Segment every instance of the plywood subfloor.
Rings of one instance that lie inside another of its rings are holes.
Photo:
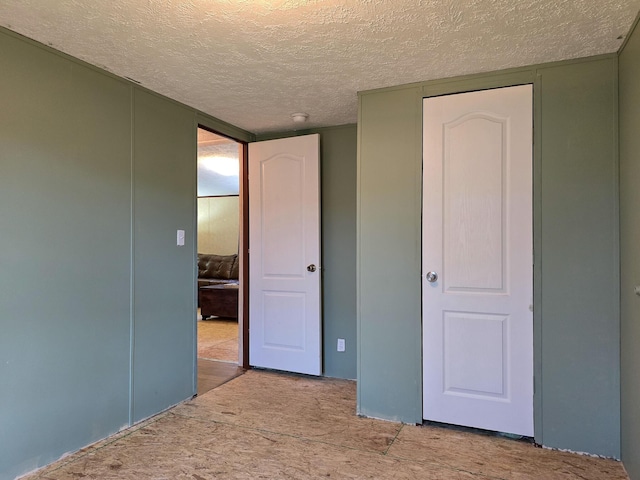
[[[198,358],[238,363],[238,324],[237,320],[231,319],[218,319],[215,318],[206,320],[197,320],[198,350]]]
[[[540,449],[524,442],[437,427],[410,426],[356,417],[355,412],[355,382],[330,379],[320,379],[252,370],[135,428],[68,457],[30,477],[52,480],[91,479],[165,479],[198,480],[221,479],[389,479],[560,480],[628,480],[620,462]]]

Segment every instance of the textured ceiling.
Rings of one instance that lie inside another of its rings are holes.
[[[308,112],[309,119],[305,127],[338,125],[357,122],[357,91],[446,77],[613,52],[619,48],[640,8],[640,0],[185,0],[113,0],[98,2],[83,0],[1,0],[0,5],[0,25],[117,74],[132,79],[149,88],[256,134],[299,127],[289,116],[295,112]]]

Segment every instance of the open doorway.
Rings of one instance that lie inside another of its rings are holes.
[[[198,360],[198,393],[201,394],[227,381],[242,372],[242,321],[242,300],[241,275],[243,208],[241,193],[243,163],[245,146],[241,143],[199,127],[197,140],[198,166],[197,218],[198,232],[197,240],[198,264],[197,356]]]

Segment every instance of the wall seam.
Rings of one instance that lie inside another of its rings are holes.
[[[617,283],[618,289],[614,304],[614,313],[617,318],[618,332],[617,331],[618,343],[618,434],[619,439],[618,448],[618,459],[622,458],[622,341],[622,317],[621,313],[622,295],[621,256],[621,232],[620,227],[621,223],[620,212],[620,134],[619,121],[620,117],[619,108],[619,53],[613,60],[614,89],[613,108],[614,106],[613,123],[614,152],[613,153],[615,165],[613,174],[615,195],[614,200],[614,209],[613,213],[615,238],[614,243],[614,273],[617,278]],[[634,23],[628,35],[629,37],[638,20],[639,16]]]
[[[357,414],[362,414],[361,359],[362,344],[361,339],[361,240],[361,157],[362,119],[363,99],[359,94],[358,99],[358,110],[356,128],[356,214],[356,240],[355,244],[356,260],[356,296],[355,300],[356,312],[356,389],[357,393],[356,398],[356,410]]]
[[[129,414],[128,422],[131,427],[134,422],[134,383],[135,341],[135,239],[135,92],[135,88],[131,85],[130,108],[131,127],[130,148],[130,313],[130,334],[129,355],[130,359],[129,384]]]

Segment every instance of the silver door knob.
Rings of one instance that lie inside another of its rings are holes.
[[[431,283],[433,283],[437,281],[438,279],[438,274],[435,272],[431,271],[426,274],[426,280]]]
[[[307,266],[307,271],[311,272],[315,272],[316,270],[316,266],[313,264],[311,264]]]

